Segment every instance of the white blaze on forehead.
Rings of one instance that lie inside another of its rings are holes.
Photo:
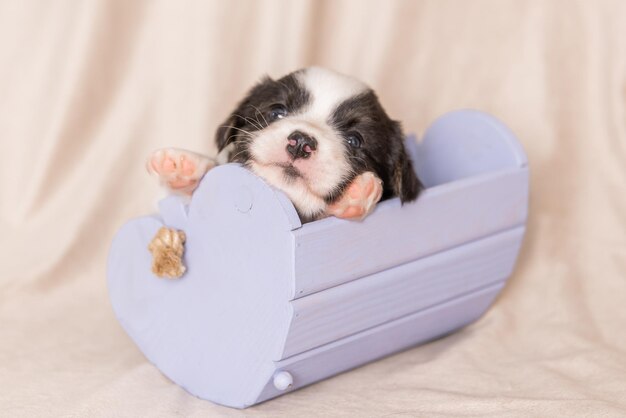
[[[366,84],[354,78],[326,69],[318,67],[310,67],[298,75],[299,79],[304,85],[311,97],[310,103],[306,110],[305,116],[326,121],[333,111],[343,102],[368,90],[369,88]]]

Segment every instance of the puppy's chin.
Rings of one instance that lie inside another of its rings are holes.
[[[278,162],[267,164],[261,164],[251,159],[247,165],[254,173],[265,180],[268,184],[279,189],[285,193],[293,203],[300,216],[304,222],[319,219],[324,216],[327,205],[323,197],[316,195],[309,187],[306,180],[298,168],[288,162]]]

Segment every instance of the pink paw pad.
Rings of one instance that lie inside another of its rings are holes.
[[[208,158],[186,151],[170,148],[155,151],[148,160],[147,168],[150,173],[156,175],[164,185],[173,191],[179,192],[185,194],[191,194],[195,188],[199,180],[213,164]]]
[[[366,172],[356,177],[348,187],[343,197],[328,207],[328,214],[345,219],[353,219],[358,220],[362,219],[372,211],[382,195],[382,183],[380,179],[371,172]]]

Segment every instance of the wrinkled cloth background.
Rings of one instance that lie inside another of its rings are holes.
[[[390,417],[489,416],[626,416],[626,2],[620,1],[232,1],[4,1],[0,10],[0,416],[130,417],[135,416],[295,417],[318,416]],[[476,323],[451,336],[374,363],[244,411],[231,410],[195,398],[166,379],[141,354],[115,320],[106,294],[105,267],[108,246],[115,232],[127,219],[155,211],[159,188],[143,169],[146,156],[156,147],[173,146],[213,153],[212,134],[250,85],[267,73],[275,77],[313,63],[360,77],[376,89],[390,115],[403,121],[406,131],[421,133],[436,117],[449,110],[468,107],[489,111],[504,121],[521,139],[529,155],[532,185],[528,231],[514,276],[491,310]]]

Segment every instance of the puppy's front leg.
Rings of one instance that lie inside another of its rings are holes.
[[[162,184],[171,192],[182,194],[187,196],[191,195],[197,186],[199,181],[205,173],[216,165],[215,161],[206,156],[189,151],[173,148],[164,148],[153,152],[146,165],[149,172],[157,176]]]
[[[372,172],[365,172],[356,177],[348,187],[341,198],[327,207],[327,214],[345,219],[361,220],[367,216],[374,208],[376,204],[381,198],[383,189],[381,180]]]

